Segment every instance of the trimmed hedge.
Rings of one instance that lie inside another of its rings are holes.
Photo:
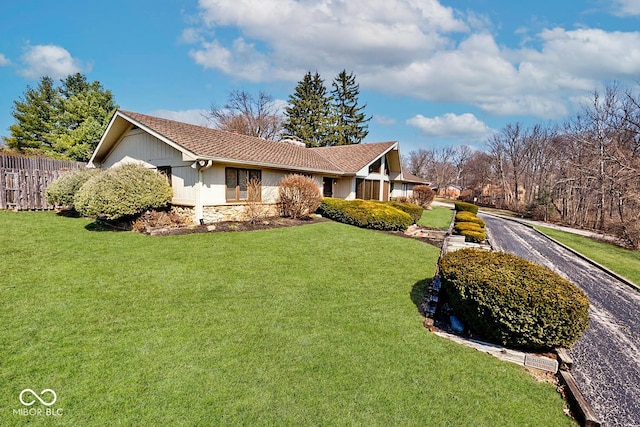
[[[111,168],[89,179],[80,189],[75,196],[74,203],[77,211],[86,216],[103,216],[110,220],[118,219],[123,217],[136,215],[148,210],[164,208],[170,203],[172,196],[172,190],[165,177],[154,170],[133,164],[128,164],[122,166]]]
[[[481,242],[486,240],[486,233],[484,229],[478,224],[474,222],[456,222],[454,225],[454,231],[458,234],[465,236],[465,240],[471,242]]]
[[[544,350],[560,347],[569,348],[579,339],[587,327],[589,302],[587,297],[578,287],[549,269],[510,254],[473,249],[463,249],[444,255],[439,263],[442,284],[456,313],[473,332],[492,342],[517,348]]]
[[[478,212],[478,206],[474,204],[459,201],[455,201],[457,202],[454,202],[455,208],[455,210],[459,212],[463,211],[467,211],[473,213],[475,216]]]
[[[486,232],[483,230],[479,231],[475,230],[465,230],[459,233],[459,234],[464,236],[466,242],[480,243],[486,240]]]
[[[466,211],[459,211],[455,216],[455,221],[458,222],[470,222],[478,224],[480,227],[484,228],[486,224],[485,221],[479,218],[474,214],[472,212]]]
[[[416,204],[408,202],[392,201],[390,202],[381,202],[383,203],[387,203],[392,206],[403,211],[410,215],[415,225],[421,218],[424,211],[422,207]]]
[[[413,222],[410,215],[394,207],[387,203],[382,203],[375,201],[353,200],[345,200],[333,198],[324,198],[318,210],[321,215],[336,221],[360,227],[379,230],[400,231],[406,230]]]
[[[75,195],[86,181],[95,175],[101,172],[100,170],[84,168],[71,171],[62,175],[46,188],[45,195],[47,202],[53,205],[71,210],[75,209],[74,204],[74,199]]]

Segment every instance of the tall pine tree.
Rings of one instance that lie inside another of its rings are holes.
[[[61,80],[59,88],[54,87],[53,81],[49,76],[42,77],[37,88],[27,87],[23,99],[15,101],[12,115],[17,122],[9,127],[11,134],[5,141],[8,147],[19,152],[28,153],[40,153],[55,157],[84,161],[88,160],[101,137],[112,115],[118,107],[114,102],[111,92],[103,89],[99,82],[88,82],[85,75],[78,73]]]
[[[372,117],[367,117],[363,111],[367,105],[358,106],[359,84],[357,84],[353,72],[348,75],[344,69],[334,80],[332,84],[333,88],[332,92],[335,120],[334,136],[335,140],[335,145],[347,145],[360,143],[368,134],[368,123]]]
[[[313,75],[309,71],[295,88],[295,93],[289,96],[289,105],[285,111],[286,118],[283,127],[287,133],[303,140],[308,147],[315,147],[332,145],[332,133],[334,117],[331,113],[331,96],[327,94],[327,90],[320,76],[317,72]]]
[[[111,92],[103,89],[99,81],[88,82],[85,75],[77,73],[61,81],[56,128],[54,151],[66,157],[77,160],[88,160],[92,154],[107,126],[111,117],[117,108]]]
[[[50,149],[54,144],[54,134],[52,133],[55,116],[56,103],[58,98],[58,92],[54,87],[53,79],[44,75],[36,88],[27,86],[22,100],[14,101],[14,107],[12,114],[17,123],[10,126],[11,136],[4,141],[10,149],[20,152],[25,152],[31,150]]]

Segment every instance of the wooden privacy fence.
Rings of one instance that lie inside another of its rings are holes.
[[[45,192],[46,187],[66,171],[85,167],[86,163],[81,162],[57,160],[37,157],[26,157],[0,154],[0,209],[29,210],[42,210],[55,208],[46,202]]]

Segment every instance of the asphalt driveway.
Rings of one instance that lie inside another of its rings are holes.
[[[569,352],[574,362],[573,375],[581,390],[598,415],[604,426],[640,426],[640,293],[547,239],[528,227],[513,221],[486,215],[480,215],[486,222],[490,241],[496,249],[508,252],[548,267],[577,284],[590,298],[590,317],[589,328],[584,335]]]

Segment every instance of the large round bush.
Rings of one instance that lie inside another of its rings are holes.
[[[316,181],[309,177],[297,174],[285,176],[280,182],[279,189],[279,201],[282,216],[286,217],[299,218],[307,216],[314,212],[319,207],[322,200],[322,195]]]
[[[96,169],[82,168],[66,172],[53,182],[46,188],[45,194],[47,202],[55,206],[63,207],[70,210],[74,209],[74,199],[75,195],[86,181],[101,171]]]
[[[517,348],[538,349],[549,349],[557,347],[570,347],[587,328],[589,303],[585,294],[572,283],[547,268],[509,254],[475,249],[464,249],[446,254],[439,262],[442,284],[456,313],[473,332],[492,342]]]
[[[150,209],[157,209],[165,207],[170,203],[172,196],[172,191],[165,177],[154,170],[148,169],[142,166],[133,164],[129,164],[108,169],[102,173],[91,178],[83,185],[77,193],[74,200],[76,210],[86,216],[103,216],[111,220],[138,214]]]
[[[412,202],[420,206],[425,209],[427,209],[435,198],[435,192],[431,188],[426,185],[418,185],[413,188]]]

